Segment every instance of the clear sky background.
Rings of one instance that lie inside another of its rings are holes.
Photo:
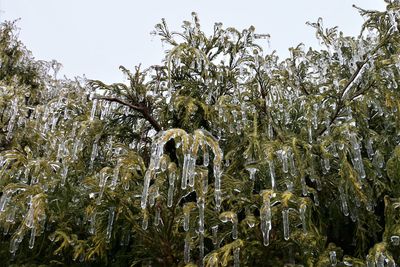
[[[89,78],[102,80],[109,83],[123,81],[123,77],[118,68],[121,64],[130,69],[141,62],[144,67],[160,63],[163,57],[163,48],[160,40],[149,36],[155,25],[165,18],[171,30],[179,30],[183,20],[191,20],[191,11],[197,11],[204,32],[211,34],[215,22],[222,22],[225,27],[235,27],[240,30],[254,25],[257,33],[267,33],[271,35],[270,50],[276,50],[281,57],[288,56],[288,48],[302,42],[309,46],[319,47],[313,29],[305,25],[306,21],[316,22],[319,16],[323,18],[325,27],[337,26],[347,35],[358,35],[363,20],[352,6],[353,4],[368,9],[385,10],[384,0],[185,0],[67,0],[0,0],[0,21],[19,19],[20,38],[37,59],[50,60],[55,59],[63,64],[62,74],[70,78],[84,74]],[[267,48],[267,43],[261,40],[260,44]]]

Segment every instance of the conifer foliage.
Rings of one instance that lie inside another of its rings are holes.
[[[321,50],[305,49],[302,44],[290,49],[290,57],[282,60],[274,53],[265,53],[262,48],[269,35],[256,33],[254,27],[239,31],[216,23],[211,37],[202,32],[197,15],[183,23],[183,32],[170,32],[164,19],[153,31],[169,47],[162,64],[143,69],[137,66],[133,71],[120,67],[127,81],[109,85],[97,80],[58,78],[57,74],[61,66],[58,62],[37,61],[18,39],[14,23],[2,23],[0,31],[0,236],[0,266],[7,266],[294,266],[396,266],[400,261],[400,5],[398,0],[387,1],[386,11],[378,12],[355,7],[365,20],[358,37],[345,36],[336,28],[324,28],[321,19],[311,24],[322,46]]]

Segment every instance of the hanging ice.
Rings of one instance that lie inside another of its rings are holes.
[[[212,231],[212,243],[215,245],[217,245],[218,241],[218,225],[215,225],[211,227]]]
[[[249,179],[252,181],[256,180],[255,179],[255,173],[256,173],[258,169],[253,167],[248,167],[245,169],[249,172],[250,176]]]
[[[144,210],[143,213],[142,228],[143,230],[147,230],[148,226],[149,216],[147,210]]]
[[[289,240],[290,236],[289,221],[289,210],[287,209],[283,209],[282,212],[283,224],[284,238],[285,240]]]
[[[185,263],[189,263],[190,261],[190,242],[191,240],[190,235],[188,232],[186,235],[184,246],[184,261]]]
[[[14,98],[11,102],[11,113],[9,121],[7,127],[7,134],[6,139],[9,140],[11,139],[13,130],[16,122],[16,118],[18,114],[18,98]]]
[[[339,195],[341,203],[342,211],[345,216],[348,216],[349,214],[349,212],[347,203],[346,196],[342,187],[341,185],[339,188],[339,191],[340,195]]]
[[[274,164],[272,160],[268,160],[269,170],[270,174],[271,186],[272,190],[275,190],[275,171]]]
[[[29,242],[29,249],[33,249],[35,240],[36,228],[32,228],[31,230],[31,234]]]
[[[240,267],[240,247],[235,247],[237,248],[234,248],[233,252],[234,260],[234,267]]]
[[[93,121],[95,116],[97,105],[98,99],[94,99],[92,103],[92,107],[90,116],[90,120]]]
[[[155,226],[158,226],[161,221],[161,209],[158,205],[155,210],[154,223]]]
[[[329,253],[329,257],[331,265],[332,266],[336,266],[337,264],[336,251],[330,251]]]
[[[202,267],[204,266],[204,235],[201,231],[199,234],[199,266]]]
[[[109,243],[111,239],[112,229],[114,221],[115,211],[115,207],[110,207],[109,210],[108,220],[107,224],[106,233],[106,242]]]
[[[263,236],[263,242],[264,246],[268,246],[270,242],[269,238],[269,234],[272,228],[272,215],[270,201],[271,194],[269,193],[265,193],[265,196],[263,193],[263,204],[260,211],[260,225]]]
[[[300,214],[300,218],[302,223],[303,233],[306,234],[307,234],[306,216],[306,209],[307,207],[303,202],[300,206],[299,212]]]
[[[204,216],[205,216],[204,212],[205,206],[205,201],[204,197],[199,197],[197,203],[198,208],[199,212],[199,227],[198,231],[201,233],[204,233],[204,226],[205,220]]]
[[[233,239],[237,239],[238,235],[238,223],[237,214],[233,212],[229,211],[221,213],[219,217],[222,222],[225,223],[229,221],[232,223],[232,237]]]

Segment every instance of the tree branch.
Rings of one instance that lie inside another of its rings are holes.
[[[118,98],[112,97],[96,96],[95,99],[103,100],[111,102],[115,102],[123,105],[140,112],[145,119],[152,125],[154,129],[158,132],[162,130],[162,128],[158,122],[152,117],[149,110],[147,106],[143,105],[136,105],[126,102],[125,101]]]

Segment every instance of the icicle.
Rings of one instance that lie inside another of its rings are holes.
[[[188,174],[188,170],[190,159],[190,154],[185,154],[184,156],[184,160],[182,170],[182,174],[181,187],[182,189],[186,189],[187,185]]]
[[[11,139],[13,130],[15,125],[17,115],[18,111],[18,98],[14,98],[11,102],[11,114],[7,127],[7,134],[6,139],[9,140]]]
[[[300,207],[299,211],[302,224],[303,232],[305,234],[307,234],[306,216],[306,209],[307,207],[304,203],[300,205]]]
[[[114,221],[115,211],[115,207],[110,207],[109,209],[109,213],[107,226],[106,231],[106,242],[109,243],[111,239],[112,229]]]
[[[89,220],[90,222],[89,229],[88,232],[89,230],[89,234],[95,234],[96,218],[96,212],[93,212]]]
[[[302,193],[303,196],[307,196],[308,194],[308,190],[305,178],[304,176],[301,176],[300,183],[301,181]]]
[[[284,173],[288,173],[288,161],[287,154],[286,150],[281,150],[280,155],[282,163],[282,168]]]
[[[169,184],[168,192],[167,201],[167,207],[170,207],[168,208],[172,207],[173,203],[174,188],[174,184],[172,183],[173,184]]]
[[[274,164],[272,160],[268,160],[270,174],[271,186],[272,190],[275,190],[275,171]]]
[[[312,120],[312,125],[315,130],[318,128],[318,119],[317,114],[318,106],[317,104],[313,104]]]
[[[99,185],[99,189],[100,189],[98,198],[96,202],[98,206],[101,203],[102,197],[104,193],[105,188],[108,177],[108,176],[105,172],[101,172],[100,174]]]
[[[285,210],[282,210],[283,223],[284,237],[285,240],[289,240],[290,235],[289,222],[289,210],[287,209],[283,209]]]
[[[34,210],[35,212],[33,201],[32,203],[32,198],[29,203],[30,208],[29,209],[26,216],[24,221],[25,225],[29,228],[33,228],[34,226]]]
[[[143,214],[142,227],[143,230],[147,230],[148,226],[149,216],[147,210],[143,210]]]
[[[200,233],[204,233],[204,225],[205,219],[204,217],[205,201],[204,197],[198,197],[197,204],[199,211],[199,229],[198,229]]]
[[[68,164],[67,166],[64,162],[63,166],[64,165],[62,170],[61,177],[61,186],[64,186],[66,181],[66,179],[68,172]]]
[[[369,139],[366,141],[366,145],[365,146],[367,151],[368,157],[372,162],[375,153],[372,146],[372,141],[373,140]]]
[[[188,167],[187,176],[188,174],[188,183],[189,187],[193,187],[195,182],[195,171],[196,157],[195,157],[191,155]]]
[[[200,172],[202,183],[202,192],[203,194],[207,194],[208,188],[208,170],[207,170]]]
[[[217,245],[218,241],[218,225],[215,225],[211,227],[212,231],[212,243],[215,245]]]
[[[390,239],[393,246],[399,246],[400,242],[400,237],[397,235],[392,235]]]
[[[155,226],[158,226],[161,220],[161,209],[158,205],[155,210],[154,223]]]
[[[141,208],[144,209],[146,208],[147,203],[148,193],[149,187],[153,172],[150,168],[146,171],[144,179],[144,183],[142,195],[141,200]],[[152,162],[150,162],[150,165],[152,165]]]
[[[156,199],[159,195],[159,189],[157,185],[155,184],[153,184],[149,189],[149,206],[152,207],[155,205],[156,201]]]
[[[183,225],[184,231],[188,232],[187,231],[189,230],[190,218],[190,209],[187,208],[183,210],[184,214],[184,218]]]
[[[323,159],[324,167],[327,173],[329,171],[331,167],[330,166],[330,162],[329,158],[326,157]]]
[[[206,168],[209,164],[209,153],[206,147],[205,149],[203,152],[203,164]],[[207,146],[203,146],[205,147]]]
[[[15,217],[16,209],[18,208],[14,207],[8,212],[8,213],[6,217],[6,222],[12,224],[16,223],[15,222]]]
[[[78,149],[79,149],[82,143],[80,139],[78,138],[80,137],[78,137],[74,144],[72,152],[72,158],[73,160],[77,160]]]
[[[297,172],[296,173],[296,168],[294,159],[294,155],[292,151],[290,150],[288,153],[288,159],[290,167],[290,174],[294,177],[296,176]]]
[[[248,171],[249,171],[250,177],[248,178],[252,181],[256,180],[255,179],[255,173],[256,173],[258,169],[253,167],[249,167],[245,169]]]
[[[204,266],[204,233],[200,232],[199,235],[199,266],[202,267]]]
[[[190,262],[190,235],[188,232],[186,235],[184,246],[184,261],[186,264]]]
[[[110,187],[111,190],[115,190],[116,187],[118,182],[119,174],[122,163],[118,160],[117,164],[113,171],[113,177],[111,182]]]
[[[326,112],[325,115],[325,122],[326,132],[328,136],[330,133],[331,124],[330,120],[330,116],[329,112]]]
[[[235,247],[237,248],[234,248],[233,252],[234,260],[234,267],[240,267],[240,247]]]
[[[312,128],[310,124],[308,127],[308,141],[311,145],[313,142]]]
[[[213,167],[214,172],[215,184],[215,188],[216,192],[218,189],[220,192],[221,188],[221,177],[222,173],[220,167],[220,165],[214,163],[214,169]]]
[[[271,123],[268,124],[268,128],[267,132],[269,140],[272,140],[274,138],[274,134],[273,127]]]
[[[238,231],[238,223],[237,214],[233,212],[227,211],[229,212],[223,212],[220,216],[220,220],[224,223],[228,222],[229,220],[232,224],[232,237],[233,239],[237,239]]]
[[[24,236],[23,235],[19,230],[13,237],[11,240],[10,245],[10,252],[11,254],[15,254],[18,249],[19,245],[22,241]]]
[[[331,265],[332,266],[336,266],[337,264],[336,251],[330,251],[329,253],[329,257]]]
[[[94,161],[97,156],[98,152],[98,142],[101,136],[100,135],[99,133],[98,135],[96,135],[92,148],[91,156],[90,161],[90,169],[94,169],[93,168]]]
[[[3,194],[0,199],[0,212],[3,212],[5,209],[7,205],[11,199],[12,191],[8,190],[4,192],[3,193]]]
[[[29,249],[33,249],[35,240],[36,229],[35,227],[31,229],[31,234],[29,242]]]
[[[264,197],[263,205],[261,208],[260,212],[260,216],[261,224],[260,223],[262,233],[263,235],[263,242],[264,246],[268,246],[270,241],[269,238],[269,234],[272,228],[272,215],[271,210],[270,199],[268,195],[265,199]]]
[[[92,107],[90,116],[90,120],[93,121],[95,116],[96,110],[98,99],[94,99],[92,103]]]
[[[222,198],[221,185],[221,176],[222,174],[220,169],[220,165],[215,162],[214,163],[214,180],[215,178],[214,185],[214,193],[216,209],[219,210],[221,205]]]
[[[340,196],[339,196],[341,201],[342,209],[342,211],[345,216],[348,216],[349,214],[349,213],[346,197],[343,189],[340,185],[339,190]]]

